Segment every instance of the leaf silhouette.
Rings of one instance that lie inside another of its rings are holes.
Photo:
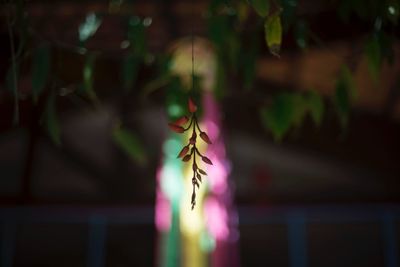
[[[272,54],[278,57],[279,57],[280,47],[281,47],[282,33],[282,29],[281,20],[279,14],[275,14],[270,16],[269,16],[265,22],[264,26],[265,28],[265,37],[267,45],[271,53]]]

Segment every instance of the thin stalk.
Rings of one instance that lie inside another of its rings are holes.
[[[183,129],[185,130],[183,131],[188,131],[186,130],[190,129],[191,126],[193,122],[193,118],[192,118],[188,127]]]
[[[197,128],[200,134],[202,132],[200,128],[196,117],[195,118],[195,125]]]

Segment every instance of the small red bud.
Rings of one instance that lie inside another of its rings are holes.
[[[206,158],[208,157],[203,156],[202,158],[203,162],[204,162],[210,165],[214,165],[213,164],[210,159]]]
[[[191,159],[191,155],[190,154],[185,156],[184,156],[182,160],[182,161],[187,162]]]
[[[168,124],[170,129],[175,132],[178,133],[183,133],[185,131],[183,127],[176,125],[172,123],[170,123]]]
[[[187,146],[183,147],[183,148],[180,152],[177,157],[180,158],[181,158],[187,154],[189,150],[189,146]]]
[[[187,116],[184,116],[180,117],[180,118],[176,120],[174,124],[180,126],[184,125],[185,124],[189,121],[189,118]]]
[[[209,138],[207,134],[205,132],[201,132],[200,135],[201,139],[208,144],[212,144],[212,143]]]
[[[195,173],[197,170],[197,164],[195,163],[193,163],[192,168]]]
[[[188,103],[188,108],[190,113],[193,113],[197,111],[197,106],[196,106],[191,98],[189,98]]]

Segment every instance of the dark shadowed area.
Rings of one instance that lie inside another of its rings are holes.
[[[307,0],[117,0],[97,1],[3,0],[0,6],[0,267],[121,267],[125,266],[200,267],[286,267],[395,267],[400,265],[400,83],[399,0],[335,0],[329,1]],[[196,205],[191,212],[191,202],[192,186],[196,193]],[[209,174],[200,173],[196,164],[196,143],[199,149],[198,165]],[[186,145],[193,148],[177,158],[177,154]],[[177,133],[197,130],[197,137]],[[176,120],[184,115],[189,116],[181,126]],[[197,111],[187,102],[190,97],[196,104]]]

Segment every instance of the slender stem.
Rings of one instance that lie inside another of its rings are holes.
[[[184,131],[188,130],[188,128],[189,130],[193,122],[193,116],[188,127],[183,129],[185,130]]]
[[[192,149],[194,153],[193,154],[193,165],[196,165],[196,150],[197,152],[196,141],[193,145],[193,149]],[[196,122],[196,118],[194,114],[193,117],[194,123],[193,127],[193,131],[192,135],[193,137],[196,133],[195,126]],[[194,174],[193,173],[193,178],[195,178],[195,172],[196,174],[195,170],[193,170]],[[193,185],[194,187],[194,184]]]
[[[194,90],[194,35],[193,31],[194,31],[193,21],[192,19],[191,32],[191,42],[192,64],[192,93]],[[192,1],[192,15],[194,15],[194,4],[193,0]]]
[[[193,165],[196,165],[196,152],[194,152],[193,157]],[[195,178],[196,171],[194,169],[193,172],[193,177]]]
[[[191,153],[193,154],[193,162],[192,166],[193,170],[192,185],[193,190],[192,195],[192,211],[196,203],[195,197],[196,199],[196,186],[197,182],[196,177],[197,168],[196,161],[196,150],[197,152],[196,142],[198,140],[194,140],[196,141],[192,144],[192,147],[193,145]],[[192,117],[193,126],[192,135],[192,139],[196,134],[196,117],[194,113]]]
[[[200,128],[196,117],[195,123],[195,127],[196,126],[200,134],[202,132]]]
[[[196,164],[196,153],[197,149],[195,145],[194,145],[193,149],[194,147],[192,154],[193,152],[193,164]]]
[[[198,155],[202,157],[204,156],[199,152],[199,151],[196,146],[195,150]]]
[[[193,21],[192,19],[191,32],[191,43],[192,63],[192,94],[194,90],[194,46]],[[196,199],[196,188],[195,188],[197,183],[196,178],[196,174],[197,168],[193,168],[193,173],[192,184],[193,188],[192,199],[192,211],[194,207],[196,203],[195,197]],[[195,114],[193,114],[191,124],[192,122],[194,123],[192,136],[196,135],[196,131],[197,119]],[[197,165],[196,164],[196,153],[197,149],[196,144],[196,140],[193,145],[192,151],[193,150],[194,151],[193,156],[193,166]],[[194,0],[192,0],[191,3],[192,11],[192,15],[194,15]]]
[[[192,119],[193,121],[193,130],[192,134],[194,135],[196,132],[195,128],[196,129],[195,125],[196,127],[197,120],[195,115],[194,114]]]

